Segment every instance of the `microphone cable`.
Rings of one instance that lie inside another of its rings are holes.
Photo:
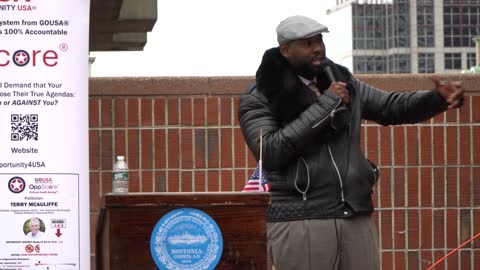
[[[337,219],[335,218],[334,220],[335,230],[337,245],[337,250],[335,258],[333,263],[332,270],[335,270],[335,268],[337,261],[339,257],[340,249],[340,242],[338,230],[337,225]]]

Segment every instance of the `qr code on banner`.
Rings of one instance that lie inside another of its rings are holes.
[[[24,114],[26,115],[18,114],[11,114],[11,141],[33,140],[38,141],[38,114]]]

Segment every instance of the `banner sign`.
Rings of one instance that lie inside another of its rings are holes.
[[[3,223],[3,230],[0,234],[0,269],[90,269],[89,175],[88,156],[88,70],[89,0],[0,0],[0,191],[0,218]]]

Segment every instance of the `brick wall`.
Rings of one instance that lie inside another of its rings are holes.
[[[94,237],[98,219],[101,196],[111,191],[111,170],[116,155],[125,155],[130,168],[130,192],[223,191],[240,191],[256,163],[245,144],[237,121],[238,98],[251,81],[252,77],[170,77],[166,78],[93,78],[90,82],[90,129],[90,193],[92,248],[92,263],[95,258]],[[372,123],[364,122],[362,142],[366,155],[380,166],[381,176],[374,198],[377,209],[375,213],[379,235],[383,269],[425,269],[437,260],[480,231],[480,75],[441,75],[441,79],[462,80],[467,92],[467,99],[462,109],[445,113],[421,124],[392,127],[382,127]],[[371,85],[387,90],[430,89],[433,85],[426,75],[364,75],[358,77]],[[480,269],[480,240],[471,243],[435,269]]]

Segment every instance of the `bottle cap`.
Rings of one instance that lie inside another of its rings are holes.
[[[117,156],[117,160],[124,160],[124,156]]]

